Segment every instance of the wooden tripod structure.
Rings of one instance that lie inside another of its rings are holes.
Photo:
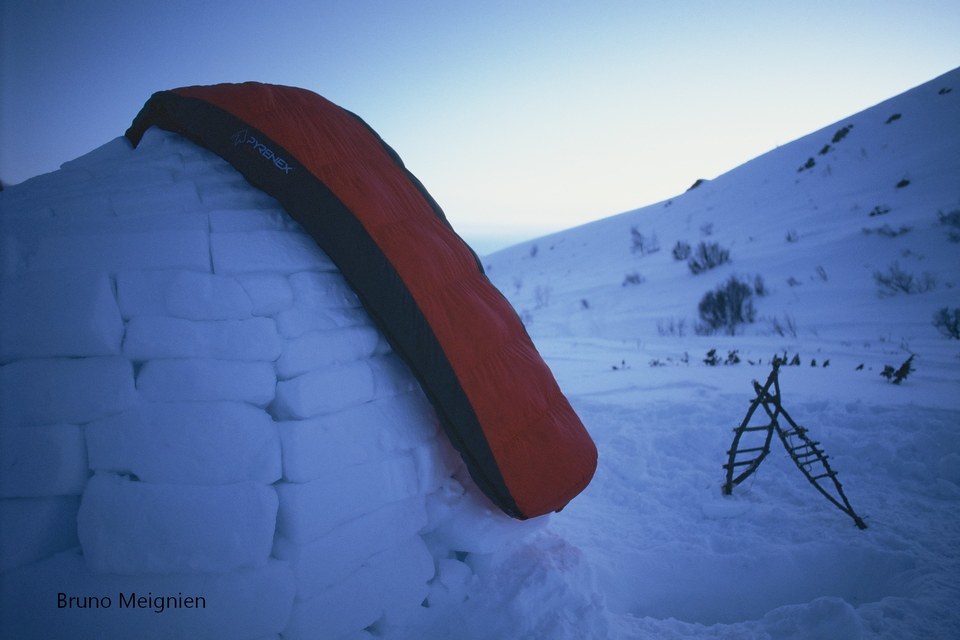
[[[858,528],[866,530],[867,526],[860,516],[856,514],[845,494],[835,472],[828,463],[828,456],[820,446],[820,442],[811,439],[806,428],[798,425],[782,407],[778,373],[783,361],[775,356],[772,372],[763,386],[753,380],[756,397],[752,402],[741,424],[735,428],[733,441],[728,452],[728,462],[722,466],[727,471],[722,493],[730,495],[734,487],[751,475],[770,452],[772,438],[775,431],[798,469],[816,489],[834,505],[852,518]],[[750,421],[760,407],[769,418],[769,423],[757,426],[750,426]]]

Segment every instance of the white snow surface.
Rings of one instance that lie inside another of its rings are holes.
[[[378,334],[329,260],[269,197],[252,189],[226,163],[172,134],[150,130],[137,151],[120,138],[60,169],[0,193],[0,627],[20,638],[615,638],[893,639],[960,638],[960,342],[938,331],[933,314],[960,308],[960,69],[766,154],[668,201],[508,248],[483,259],[492,281],[508,296],[599,447],[599,466],[592,484],[559,514],[520,523],[492,509],[466,476],[411,375]],[[780,368],[783,407],[820,442],[866,530],[828,502],[806,481],[777,441],[755,474],[722,496],[727,448],[775,354],[801,363]],[[755,318],[730,330],[706,331],[697,310],[703,296],[735,276],[750,285]],[[729,262],[696,275],[672,254],[676,243],[716,243],[729,251]],[[207,608],[122,608],[119,594],[205,596]],[[58,608],[58,594],[113,599],[110,608]],[[912,356],[913,371],[896,386],[879,374]],[[894,274],[910,293],[883,286]],[[714,349],[721,363],[704,362]]]

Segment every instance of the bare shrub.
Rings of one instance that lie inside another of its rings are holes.
[[[944,307],[935,312],[933,319],[933,325],[941,334],[950,339],[955,339],[960,340],[960,308],[955,308],[951,309]]]
[[[722,247],[717,243],[713,242],[709,243],[704,242],[700,242],[693,254],[688,260],[688,266],[691,272],[695,275],[714,268],[730,261],[730,251]]]
[[[660,251],[660,246],[656,233],[646,236],[635,227],[631,227],[632,247],[632,251],[635,253],[639,252],[642,255],[646,255]]]
[[[686,334],[686,319],[682,318],[679,319],[670,318],[666,319],[657,320],[657,327],[658,335],[662,337],[673,336],[684,337]]]
[[[698,305],[698,310],[704,333],[712,333],[722,329],[732,335],[740,325],[754,322],[756,314],[753,304],[754,291],[750,284],[732,277],[716,289],[705,294]]]
[[[956,209],[948,213],[938,211],[938,218],[941,225],[946,226],[949,239],[953,242],[960,242],[960,209]]]
[[[875,271],[873,275],[881,296],[895,295],[900,293],[909,294],[922,293],[932,290],[936,284],[935,277],[926,271],[918,277],[902,269],[895,260],[888,268],[886,272]]]
[[[884,237],[893,238],[903,235],[911,231],[912,227],[903,225],[896,229],[892,228],[889,224],[884,224],[883,226],[872,229],[868,228],[863,228],[863,233],[866,235],[871,235],[875,233]]]
[[[788,315],[785,315],[782,321],[777,317],[770,318],[770,323],[771,331],[775,334],[782,337],[791,337],[795,338],[797,335],[797,327],[794,318]]]
[[[764,279],[761,274],[760,276],[759,274],[754,277],[753,286],[754,293],[759,297],[764,297],[769,294],[769,290],[766,286]]]

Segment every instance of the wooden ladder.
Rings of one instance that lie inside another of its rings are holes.
[[[733,441],[727,453],[728,461],[723,466],[726,472],[726,477],[722,490],[725,495],[730,495],[734,487],[753,474],[770,451],[774,430],[796,466],[807,479],[826,499],[852,518],[859,529],[866,529],[867,525],[851,506],[834,471],[828,462],[829,457],[820,446],[820,442],[811,439],[806,428],[798,425],[782,407],[778,373],[783,360],[775,356],[772,371],[763,387],[753,380],[756,397],[752,402],[741,424],[734,429]],[[769,423],[757,426],[750,426],[750,421],[759,408],[763,409],[769,419]]]

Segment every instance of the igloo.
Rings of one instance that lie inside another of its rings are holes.
[[[251,185],[234,166],[176,133],[148,127],[135,150],[124,137],[0,195],[0,304],[0,626],[14,638],[359,638],[400,628],[434,602],[460,599],[473,571],[461,561],[465,552],[489,551],[542,525],[508,518],[477,487],[462,448],[452,448],[420,374],[415,375],[338,267],[274,197]]]

